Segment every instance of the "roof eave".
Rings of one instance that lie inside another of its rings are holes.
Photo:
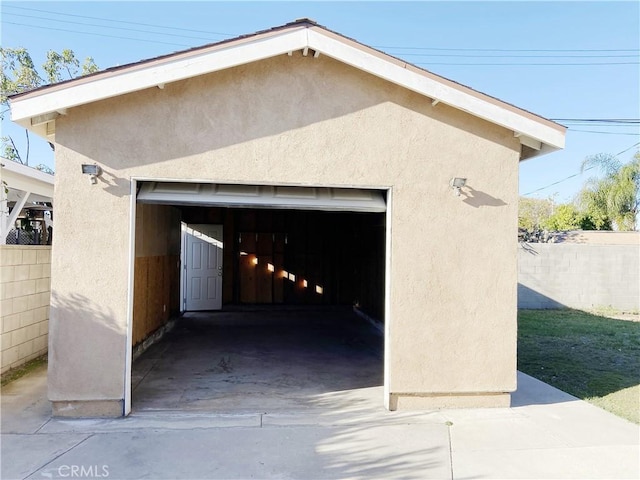
[[[161,87],[165,84],[265,59],[299,50],[310,49],[425,96],[434,104],[443,103],[513,131],[520,141],[529,148],[524,159],[564,148],[566,127],[407,63],[309,22],[301,21],[261,33],[131,65],[125,68],[111,70],[22,94],[11,99],[11,120],[52,141],[55,130],[55,117],[73,107],[153,87]]]
[[[31,167],[17,163],[7,159],[0,159],[1,164],[0,169],[0,178],[6,183],[7,187],[20,190],[48,198],[52,198],[54,189],[54,176]]]

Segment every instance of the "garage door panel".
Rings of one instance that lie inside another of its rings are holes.
[[[373,212],[386,212],[385,191],[372,189],[296,186],[269,186],[203,183],[158,182],[142,182],[137,198],[140,203],[150,203],[180,205],[218,205],[230,207],[245,208],[294,209],[336,211]]]

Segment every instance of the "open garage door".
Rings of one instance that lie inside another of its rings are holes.
[[[169,182],[144,182],[138,194],[138,202],[146,203],[182,205],[210,205],[232,207],[319,210],[328,211],[365,212],[386,212],[385,196],[384,191],[369,189],[316,187],[221,184]]]
[[[135,246],[135,269],[132,347],[139,348],[141,356],[133,370],[132,387],[136,409],[231,412],[257,409],[282,410],[316,407],[346,391],[355,400],[377,406],[383,390],[383,338],[377,328],[362,318],[385,321],[387,238],[387,191],[383,189],[360,189],[321,187],[239,185],[142,181],[137,191]],[[170,318],[179,319],[161,343],[144,353],[151,337]],[[213,285],[208,276],[188,276],[190,262],[217,280],[222,293],[211,296],[206,288],[186,287]],[[216,298],[216,306],[189,304],[194,293],[197,298]]]

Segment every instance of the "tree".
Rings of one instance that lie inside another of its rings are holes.
[[[567,204],[562,204],[555,207],[553,214],[543,222],[542,227],[547,230],[552,231],[562,231],[580,229],[582,228],[582,223],[583,215],[574,204],[569,203]]]
[[[640,152],[637,152],[629,163],[623,164],[615,155],[601,154],[588,157],[583,161],[582,171],[589,167],[597,167],[604,173],[604,177],[589,179],[579,195],[579,203],[592,220],[597,229],[605,229],[613,227],[618,230],[636,230],[637,225],[638,208],[640,204]]]
[[[95,72],[99,69],[91,57],[87,57],[82,64],[77,58],[72,50],[64,49],[61,54],[51,50],[47,54],[47,59],[42,67],[46,75],[46,81],[38,72],[28,51],[23,48],[6,48],[0,47],[0,61],[1,65],[0,82],[0,120],[4,120],[4,116],[9,110],[9,96],[27,91],[42,86],[45,82],[54,83]],[[27,165],[29,161],[29,149],[30,141],[28,131],[25,130],[26,139],[24,156],[20,152],[13,138],[9,136],[2,136],[2,157]],[[39,169],[48,168],[43,165],[38,165]]]
[[[554,204],[552,199],[537,199],[522,197],[519,198],[519,207],[518,224],[519,228],[523,229],[529,232],[537,231],[543,228],[543,225],[552,214]]]
[[[57,83],[67,79],[75,78],[96,72],[98,68],[94,61],[91,57],[87,57],[82,66],[72,50],[66,49],[59,53],[52,50],[47,52],[47,61],[43,64],[43,68],[47,74],[49,83]],[[66,71],[66,75],[62,74]]]

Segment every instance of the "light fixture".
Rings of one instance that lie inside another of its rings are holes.
[[[452,178],[450,182],[450,186],[454,189],[454,193],[456,196],[460,196],[461,192],[461,187],[462,189],[465,185],[467,180],[466,178],[465,178],[456,177]]]
[[[90,183],[93,184],[97,184],[97,179],[102,173],[101,167],[96,164],[82,164],[82,173],[88,175],[89,175]]]

